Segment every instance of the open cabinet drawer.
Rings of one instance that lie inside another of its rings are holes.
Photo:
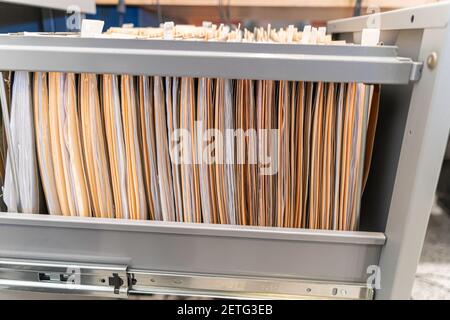
[[[32,266],[32,261],[42,260],[58,262],[61,270],[68,267],[89,262],[105,266],[121,266],[127,275],[125,295],[135,293],[143,294],[152,292],[222,296],[245,296],[256,297],[273,296],[300,297],[373,298],[373,291],[365,284],[372,272],[369,266],[378,265],[380,252],[386,238],[382,233],[368,232],[352,232],[197,224],[100,219],[89,219],[41,215],[9,214],[3,213],[0,217],[0,256],[28,261],[25,265]],[[30,279],[40,280],[38,275]],[[0,270],[9,269],[4,265]]]
[[[372,299],[375,295],[371,285],[378,269],[383,270],[381,289],[377,290],[375,299],[408,298],[414,277],[448,132],[449,73],[444,71],[449,64],[448,46],[450,35],[448,31],[448,3],[381,14],[381,35],[384,45],[375,47],[290,45],[279,47],[269,44],[237,46],[233,43],[152,42],[151,46],[138,40],[129,42],[122,39],[83,39],[39,36],[7,35],[0,37],[0,70],[11,70],[81,72],[147,75],[221,77],[233,79],[262,79],[300,81],[359,82],[382,85],[379,122],[382,126],[374,146],[374,159],[362,207],[362,229],[382,232],[352,232],[141,221],[98,219],[5,213],[0,213],[0,289],[86,294],[123,298],[144,297],[151,293],[162,293],[227,297],[346,298]],[[367,25],[369,16],[328,23],[336,39],[356,40]],[[439,63],[429,63],[428,57],[439,57]],[[70,282],[72,270],[79,281]]]

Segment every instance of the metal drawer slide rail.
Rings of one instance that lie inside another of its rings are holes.
[[[373,290],[364,284],[352,283],[333,283],[321,281],[306,281],[295,279],[285,279],[226,276],[191,274],[173,273],[137,270],[128,269],[126,265],[100,265],[29,260],[2,259],[0,263],[0,289],[53,293],[62,293],[114,298],[135,298],[139,296],[144,297],[153,294],[197,295],[215,297],[246,298],[281,298],[292,299],[309,298],[324,299],[328,298],[341,299],[373,299]]]

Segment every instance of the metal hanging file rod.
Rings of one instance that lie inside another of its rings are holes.
[[[388,84],[406,84],[413,80],[418,80],[421,64],[406,58],[397,57],[397,47],[367,47],[356,45],[315,45],[255,43],[216,43],[179,41],[175,40],[149,40],[89,38],[79,38],[75,36],[46,36],[0,35],[0,70],[52,71],[152,75],[178,76],[262,79],[302,81],[357,82]]]

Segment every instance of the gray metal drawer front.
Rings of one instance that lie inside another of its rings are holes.
[[[319,230],[289,229],[159,222],[153,221],[135,221],[19,214],[0,213],[0,258],[19,258],[63,261],[126,265],[131,269],[202,274],[253,277],[296,279],[319,281],[366,283],[368,266],[378,264],[381,248],[385,242],[385,236],[380,233],[323,231]]]

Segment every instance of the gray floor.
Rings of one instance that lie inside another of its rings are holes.
[[[417,272],[412,295],[412,299],[443,299],[450,300],[450,214],[446,213],[440,207],[435,206],[432,211],[429,223],[426,237],[421,257]]]

